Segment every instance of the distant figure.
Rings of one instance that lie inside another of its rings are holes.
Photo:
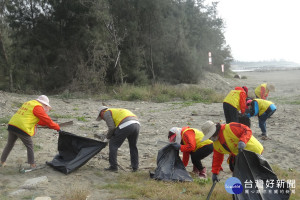
[[[99,121],[103,119],[107,123],[108,131],[106,137],[109,141],[109,160],[110,166],[104,169],[107,171],[116,172],[118,171],[117,152],[119,148],[127,138],[129,144],[131,163],[132,171],[134,172],[138,170],[139,164],[138,151],[137,146],[137,142],[139,134],[140,126],[137,116],[130,111],[126,109],[120,108],[109,108],[105,106],[101,106],[99,110],[98,118],[95,120]]]
[[[193,165],[193,172],[201,178],[206,178],[206,168],[202,166],[201,160],[208,156],[209,155],[213,152],[213,143],[210,139],[203,140],[204,135],[201,131],[193,128],[187,127],[180,128],[176,127],[174,127],[170,129],[168,137],[170,142],[173,142],[174,144],[175,149],[180,150],[183,152],[183,156],[182,160],[185,167],[186,165],[187,167],[189,160],[190,155]]]
[[[213,145],[214,149],[213,151],[212,172],[212,179],[215,183],[215,181],[219,181],[218,174],[222,168],[222,164],[224,159],[224,154],[229,154],[228,162],[230,166],[231,171],[234,171],[235,157],[237,154],[245,149],[246,150],[254,152],[261,155],[263,151],[263,147],[259,141],[252,135],[252,131],[249,127],[242,124],[233,122],[228,124],[216,124],[212,121],[208,121],[203,124],[201,128],[205,136],[204,138],[207,138],[213,141]]]
[[[231,90],[228,94],[223,101],[223,106],[224,114],[226,119],[226,123],[235,122],[240,122],[238,121],[239,117],[239,112],[240,110],[242,115],[243,114],[245,113],[246,105],[246,101],[248,90],[249,89],[245,86],[241,87],[236,87],[235,90]]]
[[[26,101],[21,107],[12,117],[8,123],[8,136],[7,143],[3,151],[1,158],[1,163],[0,165],[4,166],[7,158],[13,147],[17,139],[19,138],[27,148],[27,154],[28,162],[31,168],[36,168],[35,160],[34,157],[34,153],[33,142],[31,137],[35,135],[36,131],[36,123],[43,126],[47,126],[50,128],[55,130],[60,131],[60,126],[56,123],[51,120],[47,113],[51,108],[48,97],[44,95],[40,95],[36,100]],[[22,151],[18,153],[23,153]]]
[[[270,91],[273,92],[275,91],[275,86],[271,84],[264,83],[260,85],[255,89],[255,92],[256,98],[265,99],[267,99],[268,96]]]
[[[246,116],[250,118],[250,117],[254,116],[258,116],[259,126],[262,132],[262,134],[261,135],[263,140],[269,139],[268,138],[266,128],[266,120],[272,116],[276,110],[276,107],[274,103],[273,102],[261,99],[254,99],[252,100],[248,100],[247,103],[248,108]]]

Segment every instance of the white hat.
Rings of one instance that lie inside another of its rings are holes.
[[[96,121],[101,121],[101,117],[100,114],[102,110],[105,110],[109,108],[106,106],[101,106],[99,109],[99,113],[97,119],[96,117]]]
[[[168,131],[173,133],[177,135],[176,136],[175,142],[179,144],[181,143],[181,134],[182,128],[177,127],[173,127]]]
[[[204,141],[208,139],[213,136],[213,135],[216,131],[216,124],[214,122],[210,121],[206,121],[202,126],[201,129],[205,136],[202,139],[202,141]]]
[[[39,96],[36,100],[45,105],[46,105],[51,108],[51,106],[50,106],[48,97],[46,95],[43,95]]]

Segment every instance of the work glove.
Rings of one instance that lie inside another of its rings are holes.
[[[219,182],[220,180],[218,177],[218,175],[213,173],[212,176],[212,181],[215,182]]]
[[[246,145],[243,141],[239,141],[238,144],[238,149],[239,153],[243,151],[243,150],[246,146]]]
[[[247,115],[246,111],[247,113],[247,108],[245,112],[246,113],[241,114],[241,118],[246,118],[247,117],[248,119]]]
[[[175,142],[176,143],[172,143],[172,145],[176,150],[180,150],[181,145]]]
[[[248,117],[248,114],[251,112],[250,109],[246,109],[244,115],[244,116]]]

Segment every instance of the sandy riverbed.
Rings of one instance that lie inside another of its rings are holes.
[[[278,109],[272,117],[267,120],[267,129],[271,140],[261,141],[265,149],[263,156],[268,160],[270,164],[277,165],[284,169],[291,169],[300,171],[299,147],[300,133],[300,105],[288,103],[300,99],[300,70],[292,70],[290,71],[255,72],[244,72],[240,74],[247,77],[247,79],[227,79],[220,76],[215,76],[203,81],[202,85],[213,88],[220,92],[226,94],[232,87],[245,85],[249,87],[249,94],[253,93],[256,86],[262,82],[269,82],[275,85],[276,91],[269,94],[269,100],[273,101]],[[140,162],[140,170],[148,171],[155,168],[157,152],[164,144],[156,142],[161,140],[166,141],[168,130],[174,126],[180,127],[189,125],[191,127],[200,129],[202,123],[209,119],[216,122],[225,120],[221,103],[206,104],[198,103],[187,105],[182,102],[154,103],[150,102],[130,102],[111,100],[104,102],[110,107],[117,107],[126,108],[134,112],[139,118],[142,125],[138,143]],[[103,185],[108,178],[112,178],[118,174],[104,174],[103,169],[108,166],[108,148],[104,149],[84,166],[67,176],[54,170],[48,166],[40,170],[26,174],[19,174],[18,169],[19,165],[26,166],[26,148],[18,140],[7,161],[7,166],[0,169],[0,197],[6,198],[11,192],[15,191],[28,179],[41,176],[47,176],[49,182],[33,190],[29,190],[22,194],[33,197],[46,195],[58,200],[72,184],[84,185],[92,189],[90,199],[103,199],[108,199],[112,196],[106,191],[94,189],[99,185]],[[50,95],[50,102],[53,108],[49,115],[62,116],[56,120],[63,122],[73,120],[75,124],[63,128],[63,130],[86,137],[93,138],[93,134],[103,132],[107,129],[104,122],[96,122],[95,118],[98,113],[98,108],[102,103],[102,99],[70,99],[66,101]],[[53,159],[57,152],[57,141],[58,137],[52,129],[39,129],[37,136],[32,137],[37,147],[35,153],[37,164],[41,165]],[[2,118],[12,116],[18,108],[16,105],[35,98],[35,95],[23,95],[8,93],[0,91],[0,113]],[[126,142],[120,147],[118,159],[120,165],[128,172],[130,166],[128,143]],[[6,142],[6,124],[2,124],[0,131],[0,151],[2,151]],[[252,118],[253,136],[261,135],[257,118]],[[220,175],[227,178],[231,174],[225,161],[223,167],[225,172]],[[203,161],[209,172],[211,169],[211,156]],[[192,170],[191,161],[187,168],[188,172]],[[77,121],[84,116],[87,121]],[[102,176],[95,176],[100,172]],[[127,173],[120,169],[121,173]],[[15,200],[21,196],[15,196]]]

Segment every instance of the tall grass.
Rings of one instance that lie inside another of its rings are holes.
[[[177,86],[162,84],[157,84],[150,86],[137,86],[125,84],[116,88],[110,88],[107,90],[106,97],[110,97],[114,99],[124,100],[129,101],[133,101],[137,100],[157,102],[164,102],[176,100],[180,100],[198,102],[208,103],[217,102],[222,102],[224,96],[218,94],[211,89],[204,89],[194,85],[195,86],[185,85],[181,86]]]
[[[78,183],[76,184],[72,184],[70,187],[70,189],[65,191],[63,196],[62,196],[61,200],[84,200],[88,199],[89,191],[89,189],[85,186],[82,185]]]
[[[212,185],[211,179],[206,182],[195,181],[193,182],[170,182],[160,181],[154,180],[149,178],[149,173],[141,172],[135,173],[124,173],[119,175],[117,179],[114,183],[110,183],[102,187],[101,189],[105,189],[110,191],[111,193],[115,195],[114,198],[127,199],[158,199],[173,200],[182,199],[197,200],[206,199],[206,198]],[[225,191],[224,184],[220,183],[221,184],[217,184],[211,197],[211,199],[226,200],[230,199],[232,196]]]
[[[127,199],[148,199],[175,200],[179,199],[200,200],[205,200],[212,186],[212,182],[210,178],[206,181],[202,181],[196,178],[193,182],[171,182],[159,181],[150,179],[148,172],[141,172],[134,173],[121,173],[114,179],[110,181],[105,185],[100,187],[100,189],[104,189],[110,191],[114,198]],[[296,184],[299,184],[300,180],[300,174],[292,170],[284,170],[277,166],[272,166],[274,172],[280,180],[295,180],[296,186],[294,193],[291,194],[290,200],[300,200],[300,187]],[[217,183],[214,189],[210,199],[217,200],[228,200],[232,199],[232,195],[226,192],[224,185],[225,181],[220,181],[222,182]]]

